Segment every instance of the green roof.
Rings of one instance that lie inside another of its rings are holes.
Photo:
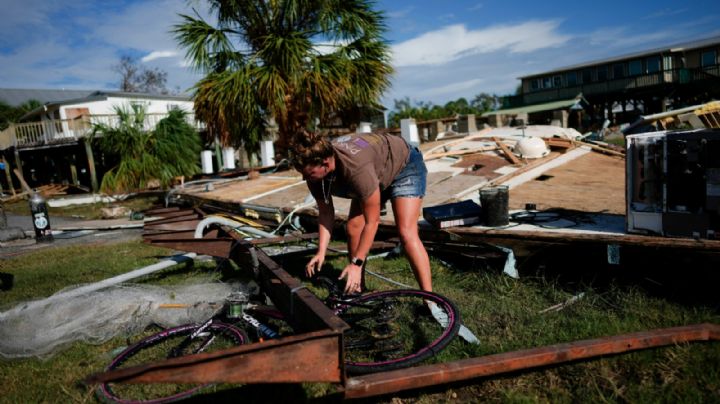
[[[572,99],[555,101],[547,103],[523,106],[514,108],[502,109],[499,110],[486,112],[481,115],[484,117],[494,115],[516,115],[522,113],[530,113],[553,110],[563,109],[575,106],[583,101],[583,97],[576,97]]]

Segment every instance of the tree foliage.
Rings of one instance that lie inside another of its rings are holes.
[[[27,101],[16,107],[11,106],[4,102],[0,101],[0,130],[4,130],[12,123],[18,122],[21,117],[27,113],[42,106],[41,102],[33,99]]]
[[[139,65],[137,59],[126,55],[121,57],[118,63],[113,66],[113,70],[121,76],[119,84],[119,90],[127,92],[158,94],[168,94],[169,92],[166,87],[167,79],[167,72],[157,68],[152,69]]]
[[[373,10],[371,0],[251,0],[237,1],[209,0],[210,8],[217,21],[214,26],[198,16],[181,15],[183,22],[175,26],[174,32],[178,41],[186,50],[193,67],[206,75],[194,86],[196,116],[206,122],[209,130],[222,139],[224,144],[244,143],[247,149],[253,149],[272,118],[278,126],[278,146],[282,149],[294,134],[318,121],[323,124],[354,108],[377,107],[380,95],[389,85],[389,76],[392,72],[388,45],[382,36],[385,30],[384,19],[381,13]]]
[[[95,124],[93,131],[92,141],[103,152],[117,157],[118,164],[107,171],[102,180],[101,188],[104,192],[113,193],[132,192],[145,189],[154,181],[159,181],[162,188],[167,188],[175,176],[192,176],[198,172],[197,157],[201,149],[201,141],[197,132],[185,119],[185,111],[173,110],[151,130],[145,130],[145,110],[140,106],[134,105],[130,108],[116,106],[115,111],[118,116],[118,125]]]
[[[394,109],[389,113],[388,120],[389,127],[399,127],[401,119],[412,118],[422,121],[444,118],[459,115],[473,114],[479,115],[487,111],[498,109],[502,104],[503,97],[495,94],[491,94],[483,92],[475,96],[469,103],[467,99],[461,97],[453,101],[450,101],[443,105],[435,105],[431,102],[423,102],[423,101],[412,103],[409,97],[398,100],[394,100]]]

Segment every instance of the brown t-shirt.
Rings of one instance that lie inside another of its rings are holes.
[[[323,180],[324,184],[320,182],[308,182],[308,187],[316,200],[324,198],[323,193],[323,184],[326,192],[339,197],[365,200],[378,188],[382,191],[388,187],[400,171],[405,167],[409,154],[409,148],[406,142],[399,136],[383,134],[364,133],[344,136],[334,139],[332,143],[334,151],[336,169]]]

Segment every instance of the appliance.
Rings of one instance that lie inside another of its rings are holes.
[[[665,236],[716,239],[720,230],[720,129],[701,129],[697,130],[654,132],[626,136],[626,229],[627,233],[656,234]]]

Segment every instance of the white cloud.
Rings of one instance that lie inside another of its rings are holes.
[[[674,9],[666,8],[661,10],[660,10],[645,16],[641,18],[644,19],[653,19],[665,17],[672,16],[684,13],[685,12],[689,10],[686,8],[678,9]]]
[[[142,58],[141,59],[142,62],[149,62],[158,59],[163,58],[174,57],[178,55],[178,51],[153,51],[147,55]]]
[[[468,93],[482,84],[486,80],[480,79],[471,79],[465,81],[452,83],[445,85],[436,87],[428,88],[422,91],[420,95],[424,97],[432,98],[450,95],[454,97],[458,94],[464,94]]]
[[[484,7],[484,4],[482,3],[478,3],[472,6],[467,9],[469,11],[475,11],[480,9]]]
[[[418,37],[399,43],[393,47],[393,60],[395,66],[432,65],[442,65],[472,54],[485,53],[504,50],[511,53],[523,53],[560,45],[568,41],[571,37],[557,32],[559,21],[552,20],[548,21],[530,21],[515,25],[501,25],[478,30],[467,30],[465,26],[461,24],[448,26],[442,29],[426,33]]]
[[[408,16],[415,8],[414,6],[410,6],[399,10],[392,11],[388,11],[384,14],[389,18],[400,18]]]

